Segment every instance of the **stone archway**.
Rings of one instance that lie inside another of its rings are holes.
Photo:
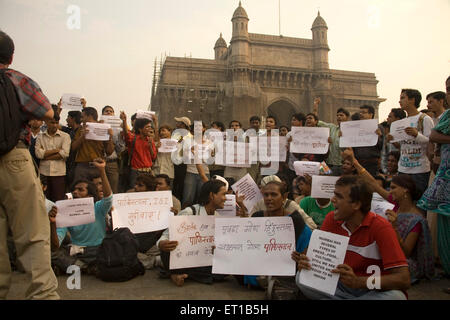
[[[296,112],[295,106],[289,102],[285,100],[278,100],[274,102],[267,108],[267,115],[270,116],[274,116],[277,121],[277,126],[279,127],[283,125],[287,126],[289,129],[291,126],[291,119],[292,117]]]

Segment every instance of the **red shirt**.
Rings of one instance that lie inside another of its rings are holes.
[[[150,168],[152,167],[153,163],[157,156],[157,151],[155,143],[152,140],[151,144],[152,152],[150,152],[150,145],[148,137],[142,138],[141,135],[136,135],[136,140],[133,151],[132,155],[131,164],[131,168],[135,169]],[[126,141],[128,148],[129,152],[131,152],[132,147],[135,134],[128,132]]]
[[[382,275],[388,274],[387,270],[392,268],[401,267],[408,267],[407,261],[398,241],[396,233],[390,223],[382,217],[372,212],[368,213],[359,227],[352,233],[346,228],[344,221],[334,221],[334,210],[326,216],[320,230],[326,231],[345,236],[350,237],[344,263],[350,266],[357,276],[371,276],[373,272],[367,272],[368,267],[372,265],[379,265]]]

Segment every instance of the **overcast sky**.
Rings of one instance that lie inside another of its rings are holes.
[[[173,56],[214,59],[213,47],[221,31],[228,44],[231,38],[231,17],[238,4],[238,0],[47,0],[0,0],[0,28],[11,36],[15,43],[16,51],[12,68],[23,72],[39,83],[44,92],[54,104],[63,93],[78,93],[85,96],[89,105],[99,109],[108,104],[129,114],[138,109],[146,109],[150,102],[154,60],[165,54]],[[450,74],[450,42],[448,38],[450,27],[450,0],[281,0],[281,34],[289,37],[312,38],[310,29],[319,9],[328,26],[329,56],[330,68],[335,69],[375,73],[378,80],[378,96],[388,99],[380,105],[380,119],[384,120],[392,107],[397,107],[401,88],[418,88],[424,97],[420,108],[426,107],[425,94],[440,90],[445,91],[444,82]],[[249,32],[279,35],[278,0],[243,0],[242,4],[249,17]],[[78,25],[76,9],[81,11]]]

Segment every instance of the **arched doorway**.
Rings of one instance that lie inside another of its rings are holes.
[[[278,127],[282,125],[286,125],[289,129],[291,126],[291,119],[293,115],[296,111],[295,107],[289,102],[285,100],[278,100],[270,105],[267,110],[267,111],[268,116],[274,116],[277,121],[277,123]]]

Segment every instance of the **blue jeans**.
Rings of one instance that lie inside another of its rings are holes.
[[[203,182],[199,174],[196,174],[188,172],[187,171],[184,182],[183,196],[182,207],[186,205],[191,205],[195,204],[200,193],[201,188],[203,184]],[[207,176],[209,180],[209,175],[207,175]]]
[[[379,291],[375,290],[361,289],[352,289],[345,286],[340,282],[339,282],[334,296],[329,295],[298,283],[297,280],[297,285],[299,286],[300,290],[305,297],[309,299],[316,300],[349,300],[347,299],[356,300],[406,300],[406,296],[402,291],[398,290]]]

